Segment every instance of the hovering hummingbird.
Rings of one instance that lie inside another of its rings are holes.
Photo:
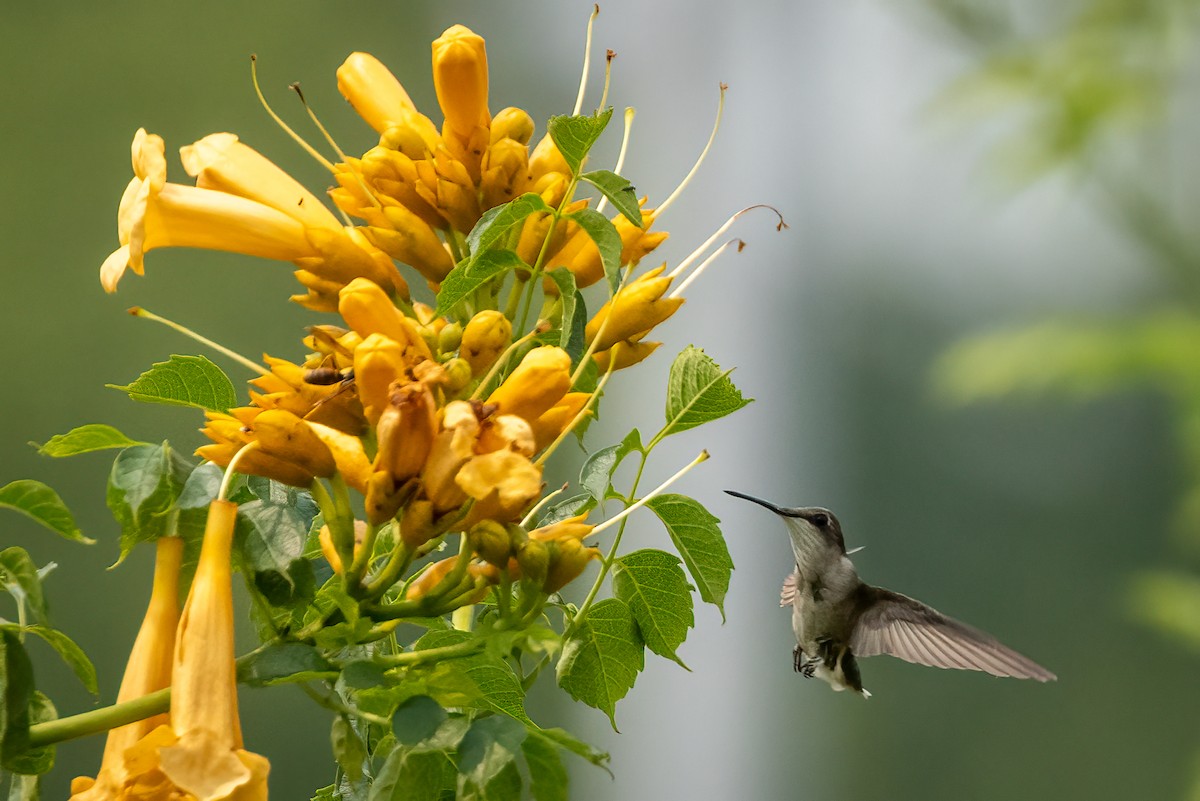
[[[1029,678],[1044,682],[1057,679],[1055,675],[1026,657],[1006,647],[990,635],[951,618],[914,599],[861,581],[846,551],[839,521],[829,510],[816,507],[786,508],[737,491],[726,490],[727,494],[757,503],[780,516],[788,529],[795,560],[795,570],[783,581],[780,606],[791,606],[793,627],[797,642],[793,650],[794,669],[809,678],[816,676],[828,682],[836,692],[849,688],[869,698],[870,694],[863,688],[856,658],[887,654],[918,664],[937,667],[980,670],[1001,677]]]

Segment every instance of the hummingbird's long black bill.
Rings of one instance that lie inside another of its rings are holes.
[[[732,490],[725,490],[724,492],[732,496],[747,500],[762,506],[770,510],[779,515],[791,517],[795,516],[793,510],[780,507],[775,504],[760,498]]]

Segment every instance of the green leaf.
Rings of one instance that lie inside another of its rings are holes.
[[[560,339],[557,344],[566,350],[570,342],[574,328],[573,324],[578,293],[574,274],[568,268],[560,266],[551,270],[545,274],[557,285],[562,309],[562,317],[560,325]]]
[[[530,790],[535,801],[568,801],[569,777],[560,757],[558,747],[546,738],[530,736],[521,745],[530,776]]]
[[[493,715],[475,720],[459,744],[458,753],[458,769],[460,774],[477,787],[485,787],[514,761],[526,737],[526,726],[505,715]]]
[[[677,356],[670,369],[666,413],[667,423],[659,438],[686,430],[725,416],[749,404],[752,400],[744,397],[727,377],[732,370],[722,372],[719,366],[700,349],[690,346]]]
[[[367,748],[347,717],[339,714],[333,721],[331,732],[331,746],[334,757],[350,782],[357,782],[363,777],[363,766],[367,756]]]
[[[95,541],[83,535],[76,525],[72,515],[58,494],[45,484],[32,480],[24,479],[11,482],[0,489],[0,507],[9,508],[21,513],[67,539],[92,545]]]
[[[138,401],[199,408],[204,410],[224,412],[236,405],[237,399],[233,384],[219,367],[203,356],[171,355],[168,361],[155,364],[129,385],[106,384],[107,387],[126,392],[133,399]]]
[[[643,450],[639,431],[633,428],[620,443],[599,450],[592,454],[584,464],[580,473],[580,484],[599,502],[606,500],[612,487],[612,476],[624,458],[630,453]]]
[[[643,221],[635,187],[625,178],[609,170],[596,170],[580,175],[581,179],[591,184],[601,191],[613,205],[630,223],[639,228],[643,228]]]
[[[638,674],[644,667],[644,645],[629,607],[620,599],[610,598],[595,604],[575,631],[565,642],[562,656],[557,667],[558,682],[572,697],[606,713],[615,731],[615,705],[632,687]]]
[[[24,751],[4,763],[4,767],[15,774],[28,775],[41,775],[49,772],[54,766],[56,749],[54,745],[47,745],[38,748]],[[58,714],[51,700],[41,692],[34,690],[28,709],[28,722],[32,725],[58,719]]]
[[[615,293],[620,284],[621,276],[621,255],[623,247],[620,236],[612,222],[603,214],[592,209],[583,209],[564,216],[579,225],[595,243],[600,254],[611,292]]]
[[[99,695],[96,671],[92,663],[83,650],[65,634],[58,630],[39,625],[25,626],[24,631],[37,635],[51,646],[71,669],[87,690],[95,697]]]
[[[613,590],[615,596],[626,602],[637,624],[643,640],[652,652],[670,659],[687,668],[675,653],[687,636],[688,630],[694,626],[693,602],[691,588],[676,556],[659,550],[644,549],[623,556],[614,561]]]
[[[432,696],[445,707],[465,706],[499,712],[527,724],[532,724],[524,706],[524,691],[512,668],[497,654],[487,650],[462,657],[439,661],[429,666],[409,669],[408,674],[420,679],[425,690],[417,690]],[[477,636],[457,629],[427,632],[414,645],[414,651],[460,644]]]
[[[223,477],[223,470],[215,464],[207,463],[198,466],[189,474],[175,504],[175,509],[178,513],[175,526],[177,535],[184,540],[184,551],[181,564],[180,583],[183,593],[189,587],[197,566],[210,504],[217,496]],[[244,485],[244,478],[239,476],[234,482],[242,482],[241,493],[248,495]],[[238,498],[235,502],[244,503],[246,498]],[[230,500],[237,498],[237,493],[232,493]]]
[[[482,788],[460,776],[459,781],[459,798],[463,801],[521,801],[522,781],[520,772],[515,762],[510,762],[490,781]]]
[[[32,665],[16,631],[9,627],[2,627],[0,631],[0,765],[7,768],[10,762],[27,750],[29,741],[28,730],[30,723],[30,706],[33,700],[35,691]]]
[[[479,288],[496,277],[508,271],[519,269],[528,269],[528,265],[514,252],[509,250],[487,250],[468,260],[463,260],[450,272],[442,282],[437,297],[437,314],[443,316],[449,315],[457,305],[467,299]]]
[[[439,801],[447,789],[454,789],[455,768],[448,752],[443,750],[422,750],[403,747],[398,747],[389,754],[371,787],[368,801]]]
[[[325,659],[319,650],[310,645],[297,642],[271,643],[237,659],[237,679],[239,683],[254,687],[260,687],[293,682],[301,682],[334,678],[338,673],[337,668]]]
[[[1186,574],[1161,572],[1144,574],[1136,578],[1130,589],[1130,603],[1135,617],[1195,652],[1200,655],[1200,619],[1195,612],[1200,606],[1200,579]]]
[[[176,453],[166,442],[161,445],[140,445],[125,449],[117,456],[110,474],[106,495],[107,505],[121,527],[119,564],[138,542],[155,539],[173,533],[173,517],[170,513],[194,466]]]
[[[607,126],[614,110],[610,107],[604,110],[591,115],[567,116],[563,115],[553,116],[548,120],[548,133],[574,175],[578,173],[591,148]]]
[[[64,434],[55,435],[46,443],[37,447],[40,455],[55,457],[64,457],[108,449],[119,449],[140,444],[146,444],[131,439],[114,427],[102,424],[88,424],[74,429]]]
[[[723,604],[734,566],[718,524],[719,519],[710,514],[700,503],[691,498],[676,494],[664,494],[651,499],[646,504],[662,521],[685,564],[702,599],[717,606],[724,620],[725,615]]]
[[[521,224],[532,214],[540,212],[548,213],[553,211],[537,193],[527,193],[505,204],[491,209],[484,213],[468,235],[466,241],[472,260],[476,259],[498,242],[503,241],[514,227]]]
[[[574,294],[574,305],[572,323],[566,337],[566,343],[563,347],[571,358],[572,368],[576,368],[586,349],[586,327],[588,320],[587,307],[582,293],[576,290]],[[594,361],[590,362],[594,365]]]
[[[289,607],[311,599],[315,592],[315,575],[310,561],[304,557],[304,548],[311,520],[294,505],[279,505],[258,499],[242,505],[238,509],[238,536],[243,567],[252,573],[254,584],[272,605]]]
[[[592,510],[596,505],[596,499],[589,494],[576,494],[546,508],[538,522],[539,527],[550,525]]]
[[[417,695],[406,700],[397,708],[392,717],[393,732],[396,740],[400,745],[413,746],[432,737],[447,719],[448,714],[438,702],[429,696]]]
[[[20,547],[12,546],[0,552],[0,582],[6,591],[13,595],[19,605],[23,605],[32,615],[35,622],[43,624],[48,623],[48,608],[41,585],[41,578],[38,569],[27,552]]]
[[[608,767],[610,756],[607,752],[600,751],[580,740],[566,730],[559,728],[530,730],[531,738],[542,738],[549,739],[560,747],[580,757],[612,774]]]
[[[337,789],[335,785],[328,785],[328,786],[318,789],[309,801],[341,801],[341,797],[336,791]]]

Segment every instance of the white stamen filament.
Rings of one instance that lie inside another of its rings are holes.
[[[563,484],[560,488],[548,494],[538,502],[520,522],[521,527],[527,527],[532,521],[537,513],[542,509],[555,497],[563,493],[569,487],[569,482]]]
[[[597,107],[598,112],[606,107],[611,82],[612,62],[615,57],[615,52],[610,49],[606,51],[606,59],[604,77],[604,82],[601,99]]]
[[[768,208],[775,212],[779,219],[777,230],[783,230],[787,226],[778,210],[766,204],[758,204],[745,208],[735,213],[702,244],[695,250],[668,275],[672,279],[688,269],[692,263],[726,232],[740,216],[756,208]]]
[[[737,237],[729,240],[707,258],[677,287],[668,295],[668,298],[674,298],[682,294],[693,281],[714,261],[726,250],[730,247],[736,244],[739,252],[744,248],[745,242]]]
[[[273,110],[266,100],[261,89],[258,81],[256,64],[257,60],[256,56],[251,55],[252,81],[256,94],[261,104],[276,124],[308,153],[331,173],[336,171],[334,165],[322,156],[282,120]]]
[[[626,107],[624,114],[624,128],[622,142],[618,156],[613,171],[619,175],[622,169],[626,156],[631,134],[631,128],[636,112],[633,107]],[[609,199],[605,196],[600,201],[597,205],[597,211],[603,212],[606,207]]]
[[[582,108],[585,92],[587,78],[590,66],[594,22],[600,11],[599,5],[594,3],[594,9],[589,18],[587,27],[583,66],[576,102],[572,114],[574,116],[579,115]]]
[[[717,113],[709,139],[690,171],[676,188],[657,208],[656,216],[660,216],[680,195],[695,175],[706,157],[714,142],[722,117],[727,85],[723,83],[720,86],[720,93]]]
[[[588,536],[593,536],[618,523],[625,517],[643,506],[655,497],[661,494],[676,481],[696,466],[710,458],[708,453],[705,449],[695,459],[637,502],[628,507],[621,512],[594,528]]]

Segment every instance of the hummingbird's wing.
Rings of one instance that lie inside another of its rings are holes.
[[[785,578],[780,594],[780,607],[792,606],[799,586],[799,574],[794,571]]]
[[[863,592],[872,594],[864,604],[865,610],[859,618],[851,635],[850,646],[853,653],[860,657],[888,654],[913,663],[934,667],[981,670],[995,676],[1036,679],[1043,682],[1056,679],[1055,675],[1026,657],[1005,646],[988,634],[944,615],[930,607],[909,597],[880,588],[863,585]]]

